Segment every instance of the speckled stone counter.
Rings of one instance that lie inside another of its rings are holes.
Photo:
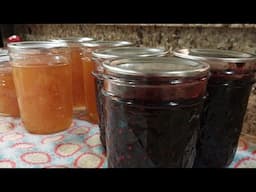
[[[138,44],[142,44],[146,46],[163,47],[172,50],[175,48],[190,47],[231,49],[236,50],[240,50],[254,53],[256,50],[256,25],[235,24],[231,25],[220,24],[210,25],[189,25],[167,24],[149,25],[145,24],[141,25],[137,24],[124,25],[111,24],[113,25],[95,24],[97,25],[89,24],[32,24],[22,25],[15,25],[15,32],[21,35],[24,39],[31,40],[46,39],[58,37],[77,36],[89,36],[97,39],[114,40],[129,40]]]
[[[95,39],[114,40],[128,40],[134,42],[138,45],[141,45],[153,47],[164,47],[170,51],[177,48],[216,48],[234,50],[256,53],[256,24],[178,24],[120,24],[122,25],[114,24],[29,24],[23,25],[19,24],[14,26],[14,30],[17,35],[21,35],[24,40],[44,40],[58,37],[77,36],[85,36],[94,37]],[[247,112],[245,118],[244,129],[248,132],[254,132],[256,136],[256,100],[255,102],[256,92],[252,91]]]

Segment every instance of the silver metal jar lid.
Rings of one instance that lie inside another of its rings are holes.
[[[83,47],[95,48],[106,47],[114,47],[129,46],[133,45],[133,43],[128,41],[103,41],[99,40],[97,41],[91,41],[83,43],[82,44]]]
[[[103,59],[110,59],[122,57],[141,57],[158,56],[162,56],[166,55],[167,51],[164,50],[166,49],[160,48],[156,48],[138,47],[116,47],[118,48],[100,49],[96,49],[96,50],[92,52],[93,57]]]
[[[104,72],[106,74],[121,76],[136,76],[157,77],[190,77],[202,75],[207,75],[209,70],[209,65],[205,63],[200,63],[195,61],[173,57],[148,57],[144,58],[139,58],[117,59],[111,61],[107,60],[103,62]]]
[[[87,37],[64,37],[66,38],[52,39],[50,40],[55,42],[56,41],[70,43],[81,43],[91,41],[95,40],[93,39],[95,38]]]
[[[68,47],[68,44],[64,42],[60,42],[44,41],[25,41],[21,42],[8,43],[8,45],[7,45],[9,50],[22,50],[39,49],[43,49],[60,48],[64,48]]]
[[[253,54],[236,51],[227,50],[211,49],[181,49],[179,50],[175,50],[173,53],[175,56],[188,59],[202,61],[217,61],[233,63],[242,63],[250,61],[256,60],[256,55],[253,55]]]

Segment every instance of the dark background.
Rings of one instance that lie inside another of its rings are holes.
[[[0,24],[0,47],[3,47],[5,45],[6,39],[10,36],[14,34],[14,24]]]

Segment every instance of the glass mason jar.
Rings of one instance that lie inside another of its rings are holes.
[[[12,68],[9,62],[9,56],[7,55],[1,55],[1,52],[0,54],[0,115],[4,116],[8,116],[19,117],[19,111],[17,99],[16,92],[13,80],[12,69]]]
[[[214,167],[218,168],[222,167],[226,167],[232,162],[237,148],[238,142],[242,127],[244,115],[246,111],[248,100],[254,80],[254,72],[253,67],[256,62],[256,58],[255,55],[234,51],[210,49],[183,49],[173,52],[178,57],[207,62],[210,66],[211,75],[209,79],[207,88],[208,96],[205,103],[202,115],[200,136],[197,145],[197,154],[194,167]]]
[[[58,42],[64,42],[68,44],[71,49],[71,58],[72,78],[72,84],[73,104],[73,110],[75,115],[78,114],[85,114],[86,112],[86,108],[84,88],[83,73],[82,58],[82,54],[81,43],[88,42],[94,40],[93,38],[89,37],[66,37],[68,38],[56,39],[55,39],[51,41]]]
[[[92,73],[95,69],[96,65],[94,61],[92,59],[92,52],[97,49],[101,48],[105,48],[120,47],[129,46],[133,45],[133,43],[126,41],[90,41],[92,42],[82,43],[83,56],[82,61],[83,59],[83,71],[84,83],[85,99],[87,107],[87,115],[86,120],[87,120],[92,123],[97,124],[99,123],[99,119],[97,111],[95,89],[95,78],[92,74]]]
[[[95,70],[93,73],[94,77],[95,75],[96,85],[95,89],[96,91],[96,98],[97,110],[99,117],[100,141],[105,149],[106,149],[105,133],[104,121],[103,110],[103,96],[101,90],[103,86],[103,79],[102,75],[103,71],[102,63],[107,60],[117,59],[117,58],[138,57],[159,57],[164,56],[168,53],[165,49],[159,48],[136,47],[116,47],[118,48],[102,49],[98,49],[92,52],[93,59],[95,62],[96,66]]]
[[[209,65],[188,60],[171,57],[150,57],[146,58],[139,58],[121,59],[103,62],[104,72],[104,86],[102,90],[104,97],[104,120],[106,131],[106,138],[108,165],[111,168],[166,167],[192,167],[196,153],[195,149],[200,122],[200,116],[201,110],[205,96],[208,77]]]
[[[71,125],[72,119],[72,74],[70,60],[70,50],[67,44],[65,43],[46,41],[28,41],[26,42],[8,43],[9,54],[11,59],[11,64],[13,68],[13,75],[20,111],[21,118],[25,127],[29,132],[39,134],[46,134],[58,132],[67,129]]]

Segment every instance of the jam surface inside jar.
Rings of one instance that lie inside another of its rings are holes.
[[[238,142],[242,127],[243,121],[247,106],[248,100],[254,80],[254,73],[253,67],[256,62],[255,56],[250,54],[233,51],[216,50],[208,49],[182,49],[173,54],[179,57],[203,61],[209,63],[211,74],[208,82],[207,89],[208,96],[205,102],[202,114],[200,133],[197,145],[197,152],[194,167],[212,167],[216,168],[227,167],[232,162],[237,148]]]
[[[113,168],[160,167],[192,167],[196,152],[196,143],[200,122],[200,115],[203,104],[206,88],[207,78],[209,66],[186,60],[172,58],[152,58],[130,59],[115,60],[111,62],[104,62],[104,87],[102,91],[104,98],[104,121],[106,130],[106,138],[108,166]]]

